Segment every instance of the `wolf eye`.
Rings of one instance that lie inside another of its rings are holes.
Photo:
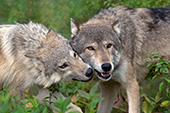
[[[87,49],[91,51],[94,50],[96,50],[91,46],[87,47]]]
[[[107,48],[111,48],[112,46],[113,45],[109,43],[107,46]]]
[[[75,59],[77,56],[75,52],[74,55]]]
[[[59,66],[59,68],[63,69],[67,67],[68,65],[69,64],[65,63],[63,65]]]

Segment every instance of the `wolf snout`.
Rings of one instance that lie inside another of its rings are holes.
[[[90,68],[88,68],[85,74],[86,77],[92,77],[93,75],[93,70]]]
[[[103,71],[108,72],[111,70],[112,66],[110,63],[105,63],[101,65]]]

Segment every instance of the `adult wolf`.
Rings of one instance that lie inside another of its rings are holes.
[[[79,25],[75,20],[71,19],[71,33],[72,31],[71,45],[84,61],[93,67],[98,77],[102,81],[100,84],[101,91],[101,95],[104,99],[99,104],[97,113],[107,113],[111,112],[112,107],[114,103],[117,93],[121,86],[125,89],[127,93],[129,109],[128,110],[129,113],[138,113],[140,109],[139,106],[139,98],[140,100],[139,91],[139,86],[136,79],[144,79],[148,71],[141,58],[145,56],[146,50],[156,50],[160,52],[160,56],[166,56],[167,59],[170,59],[170,43],[169,45],[170,37],[170,8],[157,8],[153,9],[145,8],[128,8],[121,6],[119,6],[115,8],[110,8],[103,10],[83,24]]]
[[[18,94],[19,97],[23,99],[24,97],[24,90],[32,85],[36,85],[41,86],[45,88],[50,86],[51,84],[63,81],[77,80],[82,81],[87,81],[93,78],[93,72],[90,66],[84,63],[78,55],[74,52],[69,44],[68,40],[67,40],[62,36],[56,33],[52,30],[47,28],[44,25],[36,23],[30,22],[26,24],[0,25],[0,83],[0,89],[2,89],[2,83],[9,83],[8,87],[11,88],[15,87],[14,92],[13,90],[12,95]]]

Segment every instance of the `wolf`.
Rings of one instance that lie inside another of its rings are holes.
[[[81,58],[74,52],[69,44],[69,41],[59,34],[52,30],[39,23],[30,22],[26,24],[19,24],[19,23],[8,25],[0,25],[0,83],[0,90],[2,90],[2,85],[5,83],[9,83],[8,88],[16,88],[12,91],[12,95],[18,94],[18,98],[24,99],[24,90],[32,86],[35,85],[46,88],[55,83],[67,81],[76,80],[85,82],[91,80],[93,76],[93,71],[91,67],[87,64],[83,62]]]
[[[140,99],[139,86],[137,80],[143,80],[146,76],[149,71],[146,67],[145,60],[142,60],[142,57],[146,56],[146,50],[155,50],[159,51],[160,56],[165,56],[166,59],[170,59],[170,21],[170,7],[162,8],[128,8],[123,6],[119,6],[114,8],[112,7],[108,8],[101,11],[95,15],[86,22],[80,25],[73,19],[71,19],[71,31],[72,33],[70,43],[73,49],[78,53],[85,63],[87,63],[94,68],[96,74],[101,82],[100,83],[101,97],[105,98],[99,103],[99,104],[97,113],[110,113],[112,109],[114,103],[118,92],[122,86],[126,91],[128,99],[128,113],[136,113],[140,112]]]

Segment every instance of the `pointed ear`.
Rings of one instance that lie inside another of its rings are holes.
[[[119,19],[117,20],[111,25],[114,31],[119,35],[120,35],[121,25],[121,21]]]
[[[57,37],[55,31],[54,31],[51,29],[50,29],[47,34],[46,39],[47,42],[52,41]]]
[[[77,35],[79,31],[79,25],[75,20],[71,18],[70,20],[71,22],[71,31],[72,35]]]

